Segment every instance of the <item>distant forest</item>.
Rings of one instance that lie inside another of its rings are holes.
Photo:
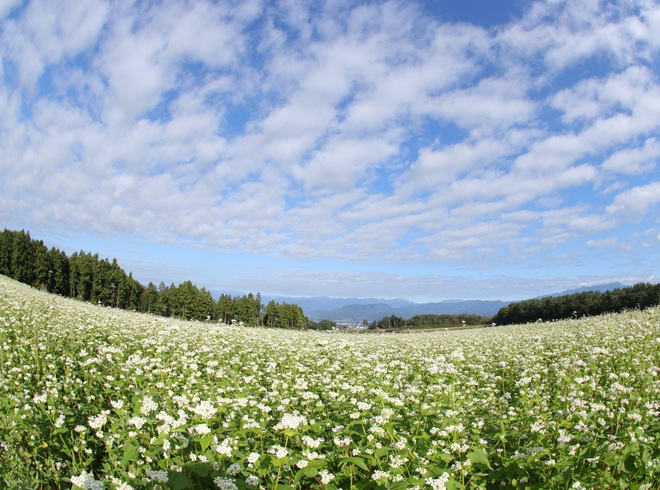
[[[407,319],[394,315],[385,317],[371,325],[372,328],[387,329],[450,328],[480,325],[491,323],[490,318],[481,316],[474,314],[419,314]]]
[[[497,325],[522,324],[543,321],[551,321],[600,315],[606,313],[620,312],[627,309],[642,309],[660,305],[660,284],[640,283],[630,287],[619,288],[604,292],[589,291],[559,296],[525,300],[509,304],[501,309],[491,318],[470,314],[424,314],[405,319],[395,315],[391,315],[371,324],[371,328],[390,329],[446,328],[479,325]]]
[[[618,312],[628,309],[642,309],[654,306],[660,305],[660,284],[640,283],[630,287],[620,288],[604,292],[590,291],[560,296],[526,300],[513,303],[500,309],[491,321],[499,325],[527,323],[538,321],[549,321],[598,315],[606,313]]]
[[[66,253],[55,248],[48,249],[42,240],[31,239],[29,232],[4,229],[0,236],[0,274],[37,288],[56,294],[105,306],[154,314],[162,316],[204,321],[236,322],[251,326],[298,329],[315,328],[328,328],[323,324],[318,324],[307,319],[299,305],[271,302],[264,306],[259,293],[233,297],[224,293],[216,302],[205,288],[198,289],[190,280],[180,284],[167,286],[162,281],[158,287],[152,283],[144,286],[121,268],[116,260],[100,259],[98,255],[82,251],[73,253],[69,258]]]
[[[21,282],[52,293],[105,306],[191,320],[214,321],[272,328],[305,329],[332,329],[335,325],[330,319],[316,323],[308,319],[299,305],[271,301],[264,306],[259,293],[233,297],[223,293],[216,302],[205,288],[200,289],[189,281],[167,286],[162,282],[157,286],[151,282],[144,286],[121,268],[116,260],[100,259],[98,255],[81,250],[69,256],[54,247],[48,249],[42,240],[31,239],[29,232],[4,229],[0,236],[0,273]],[[406,319],[393,315],[372,323],[370,328],[391,329],[453,327],[465,325],[491,324],[504,325],[577,318],[630,309],[640,309],[660,305],[660,284],[639,283],[633,286],[604,292],[590,291],[561,296],[519,301],[502,308],[491,319],[474,315],[419,315]]]

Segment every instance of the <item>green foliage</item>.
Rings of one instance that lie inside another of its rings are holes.
[[[335,328],[336,324],[334,321],[325,319],[318,322],[308,321],[308,328],[314,330],[332,330]]]
[[[527,323],[538,321],[549,321],[598,315],[610,312],[618,312],[628,309],[641,309],[660,304],[660,284],[641,283],[627,288],[618,288],[607,292],[590,291],[561,296],[527,300],[514,303],[500,309],[492,321],[499,325]]]
[[[482,325],[488,322],[488,318],[473,314],[420,314],[407,319],[394,315],[384,318],[377,322],[376,326],[381,329],[407,329],[430,328],[454,328],[468,325],[472,326],[477,325]]]
[[[307,328],[308,324],[301,308],[297,305],[284,303],[279,304],[271,300],[266,307],[264,321],[264,326],[270,328],[283,328],[301,330]]]
[[[408,335],[362,335],[231,326],[136,314],[42,293],[0,276],[0,489],[65,489],[104,488],[108,490],[175,490],[223,488],[395,490],[433,488],[452,490],[503,488],[564,490],[607,488],[656,489],[660,476],[660,417],[660,309],[633,310],[620,314],[528,326],[412,333]],[[195,293],[189,284],[168,292]]]
[[[269,317],[258,293],[234,297],[224,294],[215,302],[209,291],[204,288],[199,289],[190,281],[185,281],[178,285],[165,286],[162,282],[158,288],[152,283],[145,287],[122,269],[116,260],[100,259],[98,255],[83,251],[73,253],[69,258],[63,251],[53,248],[49,251],[42,241],[33,240],[28,232],[22,231],[18,232],[5,229],[0,235],[0,273],[19,281],[50,292],[99,305],[150,313],[157,315],[203,321],[219,321],[226,324],[237,323],[252,326],[263,326],[267,320],[267,325],[274,328],[306,329],[309,323],[302,310],[297,305],[275,304]]]

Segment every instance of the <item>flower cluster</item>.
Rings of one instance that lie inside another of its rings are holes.
[[[1,487],[60,487],[63,481],[78,489],[113,490],[184,488],[397,488],[466,489],[523,486],[542,488],[646,487],[660,480],[660,312],[660,308],[553,323],[390,336],[250,329],[153,317],[71,301],[27,288],[0,277],[0,417]]]

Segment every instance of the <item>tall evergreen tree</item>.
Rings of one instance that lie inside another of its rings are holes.
[[[70,264],[65,252],[59,250],[53,247],[49,252],[52,268],[52,274],[49,273],[50,277],[50,292],[51,292],[65,296],[70,296]]]
[[[231,296],[223,293],[220,296],[216,304],[216,317],[221,323],[229,324],[233,318],[234,314],[233,309],[233,302]]]
[[[0,274],[10,277],[13,277],[12,266],[12,252],[15,233],[12,231],[5,228],[0,235]]]
[[[269,326],[280,328],[307,328],[308,322],[299,306],[271,303],[264,309],[260,293],[233,298],[223,293],[216,303],[210,293],[205,288],[199,289],[190,281],[185,281],[177,287],[173,283],[167,288],[162,281],[158,288],[152,283],[145,287],[122,269],[116,260],[100,259],[98,254],[84,251],[74,252],[70,257],[54,247],[48,250],[42,240],[32,240],[29,232],[5,230],[0,234],[0,272],[22,282],[46,289],[50,292],[100,304],[139,311],[151,312],[162,315],[199,320],[219,320],[227,324],[235,320],[250,326],[259,326],[265,323]]]
[[[49,290],[49,271],[52,271],[52,266],[47,248],[44,244],[42,240],[33,240],[32,244],[33,266],[32,264],[33,272],[32,283],[31,285]]]
[[[140,311],[148,313],[160,313],[159,293],[157,288],[153,282],[150,282],[146,288],[141,298]]]
[[[33,265],[33,249],[30,234],[22,230],[15,235],[12,245],[11,264],[12,278],[22,283],[33,285],[34,272]]]

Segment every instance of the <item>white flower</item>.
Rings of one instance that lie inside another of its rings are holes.
[[[150,481],[161,483],[168,483],[168,472],[163,470],[146,470],[146,474]]]
[[[220,454],[229,457],[232,455],[232,451],[231,440],[227,437],[221,444],[217,444],[217,440],[215,441],[213,445],[215,450]]]
[[[190,433],[192,434],[196,434],[200,436],[206,435],[210,433],[211,431],[207,424],[203,423],[204,424],[199,424],[190,428]]]
[[[221,490],[238,490],[238,488],[234,482],[233,480],[227,478],[221,477],[216,477],[214,480],[215,485]]]
[[[65,420],[65,416],[62,414],[60,414],[57,419],[54,423],[54,425],[56,428],[60,428],[64,426]]]
[[[245,479],[246,484],[253,486],[258,486],[259,482],[259,481],[258,477],[254,475],[250,475]]]
[[[437,479],[431,478],[427,478],[425,481],[426,485],[430,486],[434,490],[447,490],[445,485],[449,479],[449,473],[445,473]]]
[[[322,441],[323,443],[323,439],[314,439],[306,435],[302,437],[302,442],[307,446],[313,449],[314,449],[318,448],[321,443]]]
[[[321,481],[324,485],[326,485],[332,481],[335,477],[332,473],[329,473],[327,469],[323,469],[319,474]]]
[[[158,404],[149,396],[145,396],[142,401],[141,409],[140,410],[142,414],[147,415],[152,412],[157,410],[158,408]]]
[[[372,475],[372,479],[375,481],[382,480],[380,479],[385,479],[389,480],[390,478],[390,473],[386,471],[378,470],[376,470]]]
[[[274,428],[276,430],[293,429],[293,430],[297,429],[301,425],[306,425],[307,421],[305,417],[300,415],[284,414],[280,423],[276,424]]]
[[[210,402],[206,401],[201,401],[196,407],[192,408],[192,412],[200,416],[206,420],[212,418],[218,411]]]
[[[254,463],[258,460],[260,456],[259,453],[253,452],[251,452],[246,459],[248,463],[249,463],[253,464]]]
[[[91,428],[96,429],[100,429],[106,424],[107,420],[107,416],[110,412],[106,410],[95,416],[88,418],[88,424]]]
[[[41,404],[46,402],[47,400],[47,392],[46,394],[45,392],[38,395],[35,395],[32,400],[36,404]]]
[[[127,423],[137,428],[138,430],[142,428],[146,422],[146,419],[142,417],[133,417],[129,419],[128,419]]]
[[[274,445],[267,451],[271,454],[275,454],[276,458],[281,459],[287,456],[289,453],[287,449],[279,445]]]
[[[75,476],[71,477],[71,483],[75,486],[85,490],[103,490],[104,484],[100,481],[95,480],[93,474],[83,471],[80,476]]]

